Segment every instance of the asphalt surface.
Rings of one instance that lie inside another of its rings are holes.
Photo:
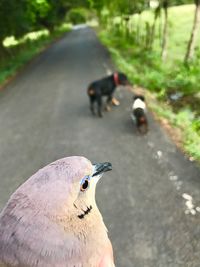
[[[95,79],[105,76],[110,70],[114,70],[107,51],[102,47],[93,31],[89,27],[72,31],[31,62],[23,72],[0,93],[0,123],[1,127],[0,142],[0,210],[3,206],[12,192],[24,181],[41,167],[59,158],[72,155],[83,155],[95,162],[110,161],[113,165],[113,171],[106,174],[97,187],[97,201],[109,231],[109,235],[113,244],[116,267],[200,267],[200,214],[198,204],[200,207],[200,169],[196,163],[190,161],[179,151],[159,124],[149,114],[150,130],[146,136],[138,135],[130,117],[131,93],[121,88],[115,93],[122,105],[105,114],[103,119],[92,117],[89,110],[89,103],[86,91],[87,84]]]

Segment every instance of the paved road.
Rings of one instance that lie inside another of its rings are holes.
[[[117,267],[200,267],[200,214],[192,209],[187,215],[186,200],[182,196],[184,192],[194,198],[187,202],[187,206],[200,206],[200,170],[195,163],[188,161],[172,142],[165,132],[149,115],[150,125],[150,131],[146,137],[137,135],[130,118],[131,94],[121,89],[116,93],[122,104],[102,119],[92,117],[89,112],[86,91],[86,86],[91,80],[104,76],[108,70],[113,69],[107,52],[99,43],[93,31],[86,28],[79,30],[74,30],[38,57],[6,88],[0,92],[0,123],[1,127],[0,144],[0,210],[9,196],[22,182],[39,168],[56,159],[70,155],[84,155],[95,161],[111,161],[113,165],[113,171],[107,174],[97,187],[97,200],[105,219],[114,248]]]

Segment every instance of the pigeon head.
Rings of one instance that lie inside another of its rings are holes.
[[[99,179],[104,173],[112,168],[110,163],[104,163],[92,164],[87,158],[76,156],[69,157],[58,160],[48,165],[40,170],[31,177],[23,184],[21,185],[11,197],[12,203],[15,202],[15,205],[20,207],[26,205],[29,211],[42,213],[44,215],[53,218],[72,217],[76,217],[78,220],[86,218],[92,210],[96,208],[95,195],[95,191],[96,185]]]
[[[102,176],[104,172],[106,172],[110,170],[112,170],[112,166],[110,162],[105,162],[103,163],[97,163],[92,165],[92,173],[91,171],[89,175],[84,176],[81,180],[80,185],[80,189],[78,193],[76,201],[74,202],[74,206],[81,212],[78,216],[79,219],[84,219],[86,215],[88,215],[94,207],[96,207],[95,197],[95,193],[96,185],[99,180]]]

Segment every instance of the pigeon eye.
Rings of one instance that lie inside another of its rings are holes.
[[[89,180],[87,179],[85,179],[83,183],[81,185],[80,189],[83,193],[89,186]]]

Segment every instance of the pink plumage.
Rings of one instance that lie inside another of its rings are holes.
[[[11,197],[0,215],[0,267],[6,266],[27,267],[109,267],[114,267],[112,247],[107,235],[107,231],[102,218],[95,201],[95,190],[96,184],[103,172],[111,169],[111,165],[107,163],[92,165],[90,161],[83,157],[68,157],[52,163],[40,170],[19,187]]]

